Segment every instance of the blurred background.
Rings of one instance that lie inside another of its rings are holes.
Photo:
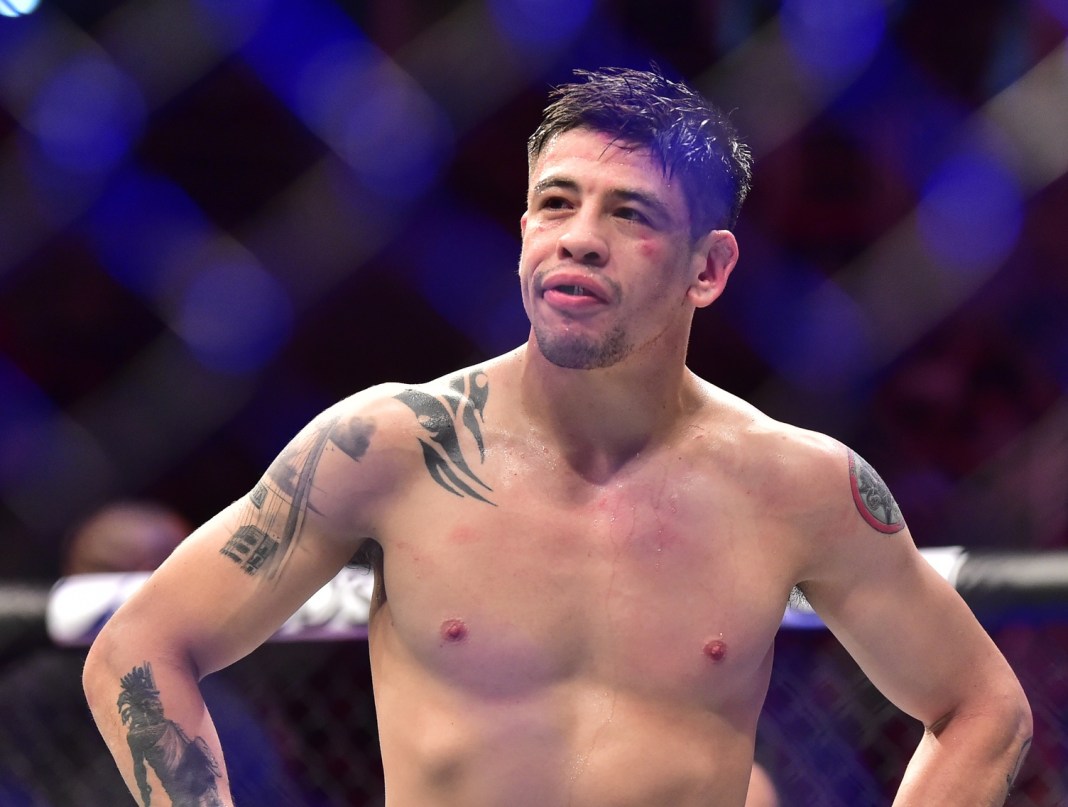
[[[888,481],[920,545],[1050,551],[1068,546],[1068,0],[944,0],[934,3],[861,0],[157,0],[0,0],[0,578],[43,585],[60,576],[65,537],[76,522],[110,500],[155,499],[198,523],[249,489],[270,460],[306,421],[339,398],[380,381],[423,381],[512,348],[527,336],[515,275],[526,180],[525,147],[552,85],[567,81],[573,68],[656,63],[727,108],[756,157],[754,187],[737,229],[742,258],[723,299],[697,315],[689,362],[697,373],[782,419],[828,433],[855,447]],[[826,637],[785,636],[777,667],[803,664],[806,674],[776,680],[769,703],[772,760],[799,805],[874,803],[894,786],[900,751],[917,738],[870,696],[856,714],[813,706],[812,725],[847,724],[818,759],[787,759],[781,749],[812,737],[790,704],[853,699],[862,683]],[[1062,623],[991,627],[1049,719],[1025,805],[1063,805],[1066,744],[1059,718],[1068,697],[1068,641]],[[313,657],[356,652],[336,697],[372,721],[360,731],[373,757],[373,717],[365,691],[352,694],[366,650],[317,647],[309,656],[262,662],[243,684],[246,691],[316,673]],[[321,803],[376,803],[372,757],[367,790]],[[342,776],[324,762],[323,782]]]

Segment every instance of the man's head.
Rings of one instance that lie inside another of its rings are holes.
[[[608,68],[598,71],[574,71],[585,80],[555,88],[541,124],[528,141],[528,164],[533,167],[542,151],[554,137],[569,130],[583,128],[610,135],[622,145],[647,148],[669,177],[679,179],[689,209],[691,237],[695,239],[714,229],[733,229],[751,182],[751,154],[725,115],[694,91],[655,72],[618,68]]]

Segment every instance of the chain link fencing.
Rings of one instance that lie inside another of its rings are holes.
[[[238,807],[380,807],[384,803],[367,648],[363,641],[269,643],[232,667],[205,680],[205,693],[219,726]],[[784,807],[863,807],[889,804],[923,728],[886,701],[831,635],[823,630],[782,630],[777,639],[774,671],[758,734],[758,755],[777,783]],[[5,654],[0,682],[0,805],[7,807],[106,807],[134,803],[125,790],[82,701],[79,679],[84,650],[54,648],[44,640]],[[1021,678],[1035,713],[1035,740],[1007,807],[1064,807],[1068,801],[1068,622],[1014,622],[993,628],[990,632]]]

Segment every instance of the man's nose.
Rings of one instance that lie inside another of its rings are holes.
[[[560,258],[569,259],[588,266],[603,266],[608,256],[608,245],[598,228],[597,223],[587,216],[576,216],[558,237],[558,254]]]

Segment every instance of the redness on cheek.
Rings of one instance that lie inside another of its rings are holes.
[[[451,643],[461,642],[467,635],[468,630],[463,620],[455,618],[445,620],[442,624],[440,633],[444,642]]]
[[[646,259],[653,260],[658,259],[661,255],[661,251],[659,245],[650,240],[644,240],[638,243],[638,252]]]
[[[727,644],[721,640],[709,640],[703,647],[703,653],[713,661],[717,662],[721,661],[725,658],[727,651]]]

